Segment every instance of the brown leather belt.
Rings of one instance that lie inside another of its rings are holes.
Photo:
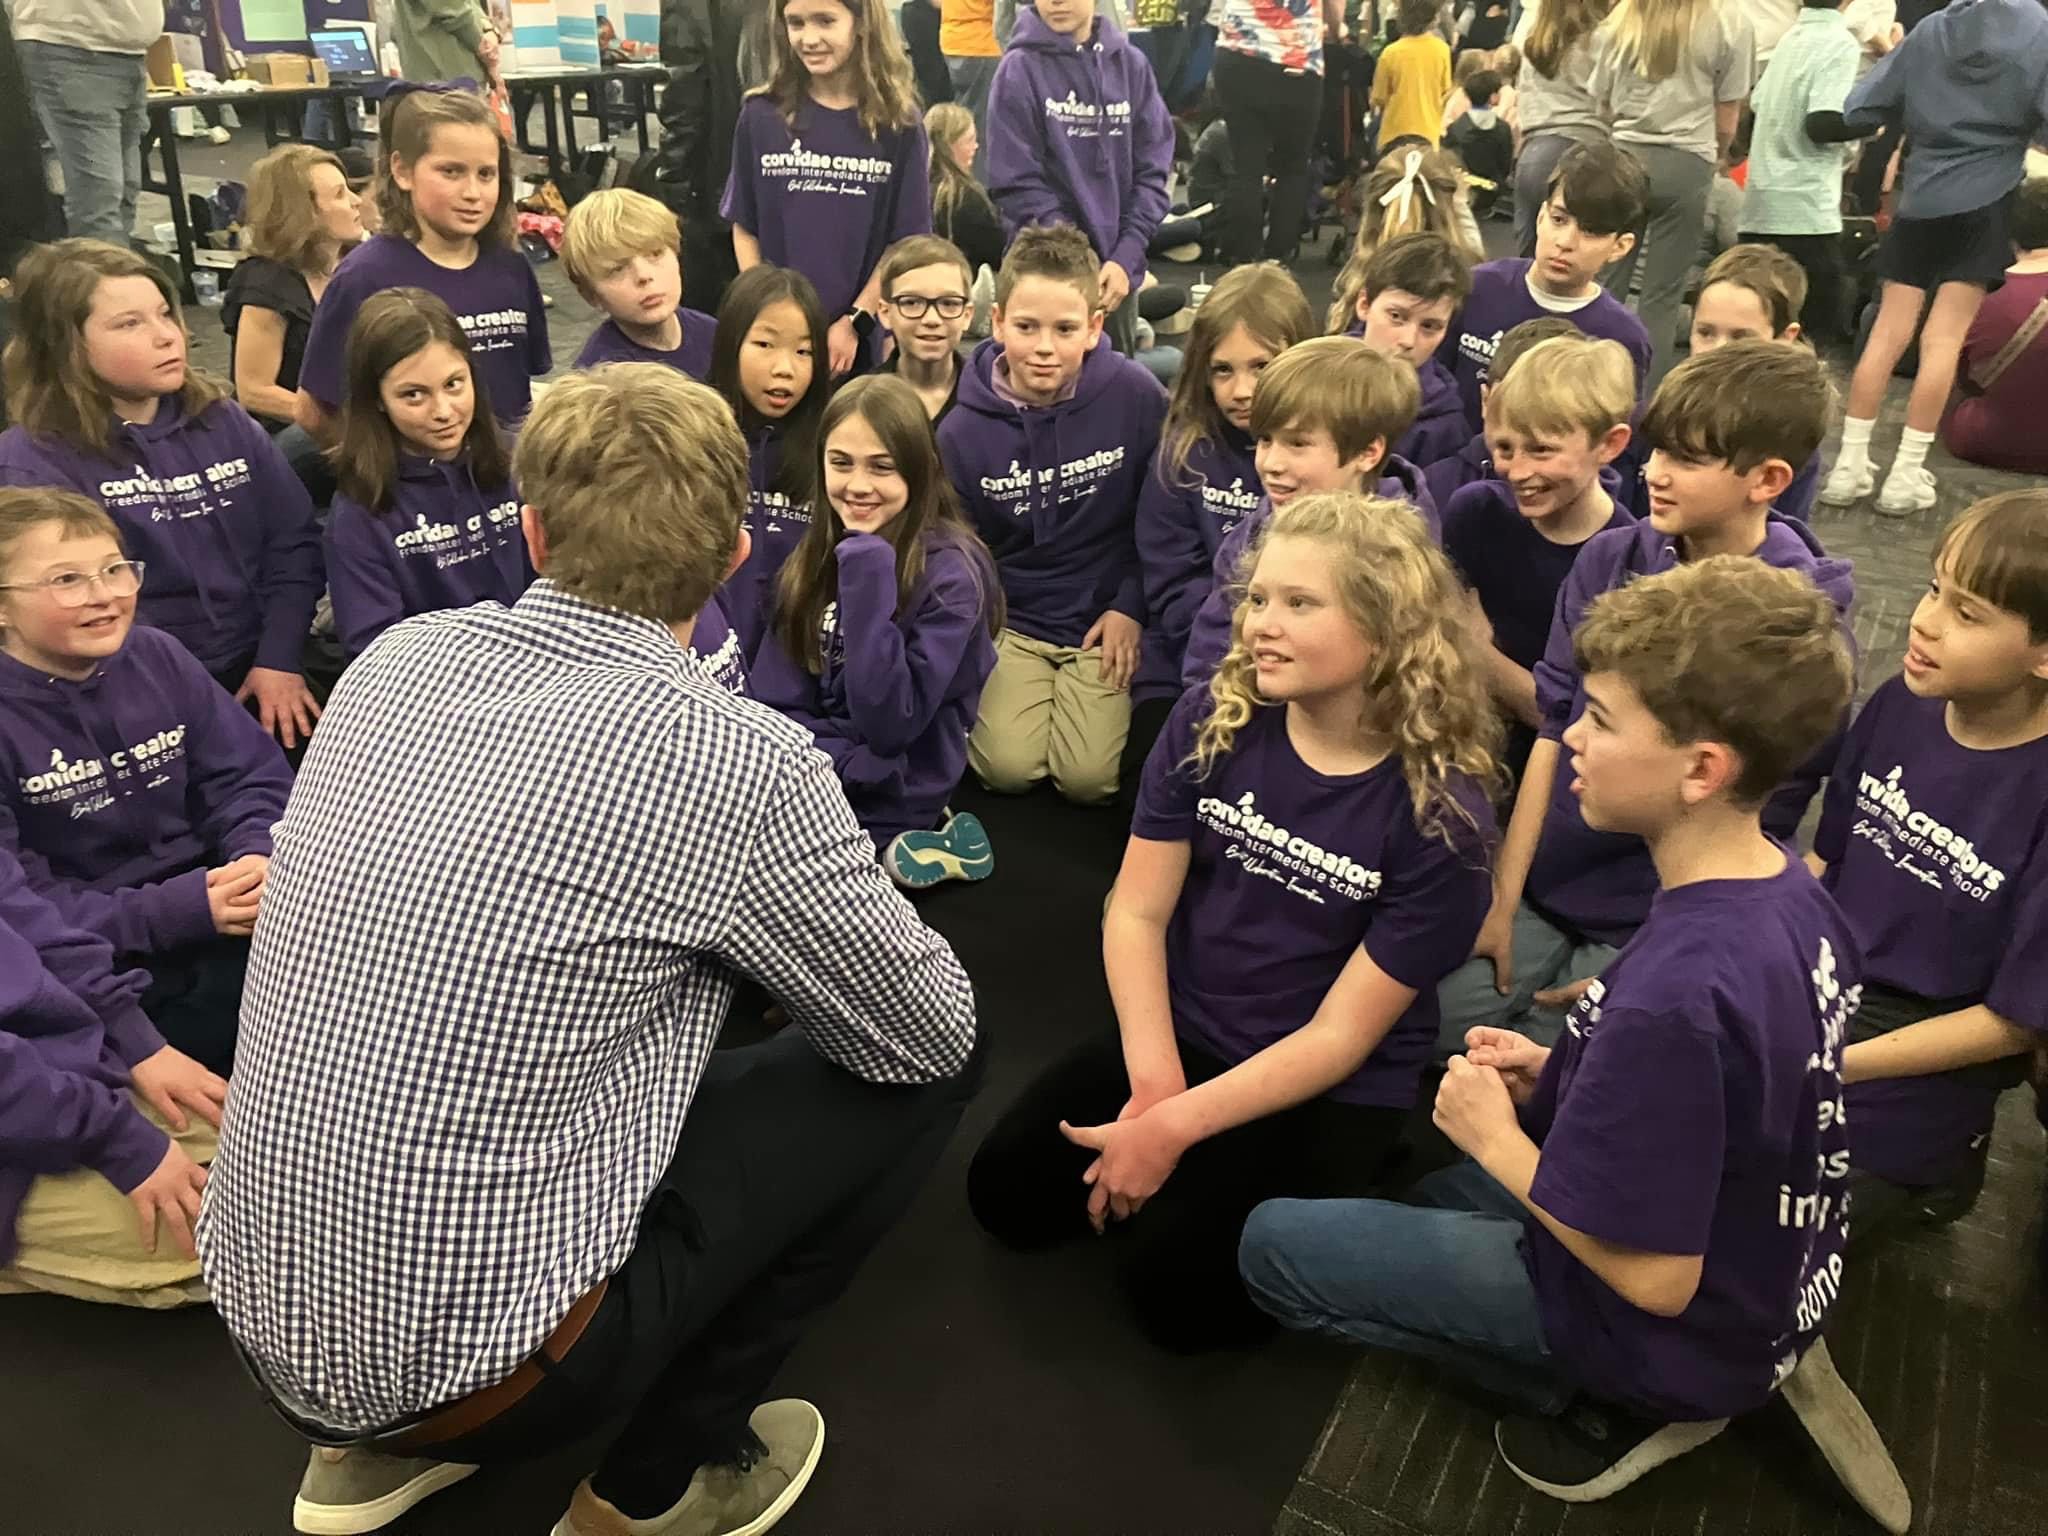
[[[379,1439],[379,1447],[400,1451],[428,1449],[453,1442],[488,1425],[521,1401],[548,1374],[541,1361],[558,1365],[582,1335],[604,1297],[608,1284],[606,1279],[580,1298],[534,1354],[519,1364],[506,1378],[449,1403],[415,1424]]]

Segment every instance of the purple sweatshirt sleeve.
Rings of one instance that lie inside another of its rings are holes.
[[[94,1012],[105,1028],[106,1038],[124,1064],[131,1066],[160,1050],[165,1042],[139,1006],[149,978],[140,970],[116,970],[114,950],[98,933],[74,925],[31,887],[24,868],[0,854],[0,922],[32,946],[45,969]]]
[[[325,534],[329,590],[338,637],[347,656],[358,656],[386,629],[407,616],[403,596],[391,561],[389,540],[381,536],[375,525],[375,515],[345,495],[336,495]]]
[[[243,413],[252,478],[251,491],[263,509],[264,535],[258,583],[265,609],[254,666],[300,673],[302,651],[324,583],[319,531],[308,492],[267,433]]]
[[[187,654],[180,653],[176,664],[185,693],[187,796],[193,822],[223,863],[251,854],[267,857],[273,852],[272,828],[281,819],[293,778],[280,747],[247,710],[242,708]]]
[[[992,83],[987,111],[989,191],[1003,222],[1006,237],[1013,239],[1020,229],[1033,224],[1058,220],[1062,215],[1061,199],[1044,172],[1052,157],[1046,144],[1041,110],[1032,90],[1022,54],[1011,52],[1001,60]]]
[[[890,244],[917,235],[930,234],[933,228],[929,176],[930,139],[920,122],[905,132],[899,145],[895,176],[893,220],[889,235]]]
[[[214,932],[203,867],[171,878],[107,891],[55,874],[46,861],[21,843],[11,810],[0,804],[0,847],[19,861],[33,891],[70,926],[88,931],[120,953],[144,954],[206,939]]]
[[[896,757],[906,752],[930,726],[944,704],[977,631],[987,623],[983,602],[969,572],[951,568],[957,559],[950,551],[936,552],[927,569],[926,588],[906,628],[894,619],[898,600],[894,549],[878,535],[855,533],[837,544],[839,621],[845,647],[844,683],[848,708],[863,743],[878,757]]]
[[[1263,503],[1260,511],[1240,521],[1219,547],[1213,561],[1211,589],[1193,619],[1182,671],[1183,685],[1191,687],[1208,681],[1229,649],[1235,573],[1247,547],[1269,513]]]
[[[1134,179],[1130,197],[1122,213],[1118,242],[1110,257],[1131,277],[1134,288],[1145,271],[1148,249],[1170,206],[1169,186],[1176,140],[1174,124],[1150,68],[1135,66],[1131,74],[1139,89],[1133,91]]]
[[[1167,469],[1156,457],[1141,489],[1136,516],[1136,537],[1150,626],[1172,642],[1191,633],[1195,617],[1210,590],[1210,557],[1199,532],[1200,498],[1196,490],[1166,484]]]
[[[97,1170],[125,1195],[146,1179],[160,1163],[170,1142],[168,1136],[149,1122],[124,1092],[88,1077],[53,1067],[28,1040],[0,1029],[0,1164],[45,1174],[66,1173],[82,1166]],[[12,1247],[11,1233],[5,1235],[5,1246]]]

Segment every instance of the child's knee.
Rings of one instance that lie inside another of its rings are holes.
[[[1071,758],[1057,756],[1049,765],[1049,771],[1056,787],[1063,797],[1080,804],[1102,804],[1114,798],[1118,786],[1120,750],[1103,754],[1078,754]]]
[[[985,788],[995,793],[1020,794],[1028,791],[1049,774],[1045,737],[1028,732],[991,727],[985,721],[976,726],[969,738],[969,763],[977,778]]]

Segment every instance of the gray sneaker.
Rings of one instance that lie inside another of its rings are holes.
[[[817,1466],[824,1444],[824,1424],[819,1410],[804,1400],[787,1399],[761,1404],[749,1417],[753,1441],[733,1463],[700,1466],[680,1500],[664,1514],[633,1520],[594,1492],[588,1479],[577,1485],[569,1509],[553,1529],[552,1536],[761,1536],[779,1522],[801,1495]]]
[[[312,1449],[293,1509],[294,1529],[306,1536],[358,1536],[381,1529],[436,1492],[473,1474],[476,1466],[397,1456],[356,1448],[342,1450]]]

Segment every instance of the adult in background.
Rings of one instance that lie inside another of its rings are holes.
[[[766,83],[774,66],[770,26],[779,23],[768,0],[663,0],[660,49],[670,75],[659,106],[662,137],[654,156],[654,182],[641,188],[665,202],[682,223],[685,300],[691,307],[714,314],[738,270],[729,225],[718,209],[731,166],[733,136],[744,93]]]
[[[1522,14],[1514,39],[1526,64],[1518,78],[1518,119],[1522,138],[1514,178],[1514,223],[1519,256],[1533,260],[1536,247],[1536,222],[1558,163],[1575,144],[1606,141],[1611,133],[1590,90],[1595,38],[1613,0],[1536,0]]]
[[[1701,246],[1714,173],[1734,135],[1754,76],[1754,48],[1749,17],[1725,0],[1619,0],[1599,33],[1590,90],[1613,130],[1613,140],[1641,162],[1650,181],[1646,220],[1634,248],[1608,269],[1601,282],[1625,303],[1639,263],[1643,271],[1637,311],[1653,345],[1651,388],[1674,361],[1677,324],[1687,278]]]
[[[1222,0],[1211,83],[1232,147],[1233,173],[1225,203],[1222,240],[1223,260],[1232,266],[1261,258],[1288,260],[1298,244],[1307,209],[1309,162],[1321,116],[1325,33],[1340,39],[1344,34],[1342,0]],[[1272,179],[1266,217],[1262,221],[1261,206],[1268,174]]]
[[[722,400],[663,364],[625,362],[556,382],[523,426],[515,461],[526,546],[541,577],[516,601],[420,615],[387,629],[338,684],[284,818],[254,946],[235,1087],[197,1236],[215,1306],[278,1407],[315,1445],[295,1509],[298,1530],[371,1531],[475,1467],[564,1447],[604,1421],[625,1420],[554,1536],[765,1530],[800,1494],[823,1449],[823,1419],[807,1402],[760,1400],[785,1355],[902,1212],[953,1129],[979,1069],[972,991],[959,961],[891,885],[810,733],[730,691],[690,648],[698,614],[746,555],[747,446]],[[762,1043],[713,1052],[741,977],[770,991],[792,1026]]]
[[[399,53],[401,73],[406,80],[426,84],[461,79],[484,80],[495,76],[500,43],[480,0],[392,0],[393,36]]]
[[[140,144],[146,127],[144,54],[164,31],[163,0],[13,0],[13,29],[31,97],[62,168],[67,233],[127,246],[131,239],[141,178]]]
[[[939,0],[903,0],[897,14],[906,49],[912,61],[920,97],[928,109],[954,101],[954,93],[950,72],[940,44],[941,17]]]
[[[968,109],[974,119],[978,145],[971,169],[974,179],[986,185],[988,177],[987,152],[987,107],[989,94],[1002,50],[997,38],[995,0],[939,0],[940,20],[939,42],[952,82],[954,100]]]

